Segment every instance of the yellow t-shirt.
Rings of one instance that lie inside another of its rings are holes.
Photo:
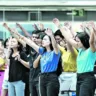
[[[5,70],[5,60],[4,59],[0,57],[0,65],[2,65],[2,68],[1,66],[0,70]]]
[[[70,51],[66,51],[63,47],[59,47],[62,55],[61,57],[62,59],[62,63],[63,71],[66,72],[76,72],[77,70],[77,66],[76,61],[77,55],[78,53],[76,49],[74,49],[75,55],[73,55]]]

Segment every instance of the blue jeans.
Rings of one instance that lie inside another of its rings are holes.
[[[25,83],[24,82],[20,80],[21,81],[12,82],[8,82],[8,96],[24,96],[25,94],[24,95],[25,89]]]

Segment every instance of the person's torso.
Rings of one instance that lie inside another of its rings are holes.
[[[61,56],[62,60],[63,71],[66,72],[76,72],[77,68],[76,60],[77,56],[77,54],[78,54],[76,49],[74,49],[75,54],[74,55],[69,51],[65,51],[67,50],[63,49],[62,54]]]
[[[44,52],[42,56],[41,57],[40,63],[41,69],[41,73],[52,72],[57,70],[58,63],[60,58],[60,52],[57,54],[56,55],[54,51],[49,51],[51,52]]]
[[[96,53],[95,52],[93,53],[89,47],[87,50],[79,49],[79,53],[77,59],[77,73],[91,72],[93,71],[95,62],[96,60]]]

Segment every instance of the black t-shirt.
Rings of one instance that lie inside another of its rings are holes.
[[[27,54],[29,54],[28,60],[29,60],[30,69],[29,82],[39,81],[37,80],[39,80],[38,76],[39,77],[40,70],[40,66],[36,67],[38,68],[33,68],[33,64],[34,60],[38,57],[39,54],[33,49],[31,49],[33,48],[29,46],[29,45],[26,46]]]
[[[28,69],[22,64],[17,60],[16,61],[14,56],[13,58],[11,53],[9,60],[10,59],[9,73],[9,82],[19,81],[20,80],[24,81],[25,77],[25,73],[26,73]],[[27,54],[26,56],[25,52],[20,52],[22,53],[19,53],[22,60],[27,61],[28,59],[27,58]]]

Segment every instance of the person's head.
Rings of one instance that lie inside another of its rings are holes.
[[[77,32],[77,36],[76,34],[75,39],[77,42],[81,42],[82,43],[81,47],[87,48],[86,49],[90,47],[89,42],[89,38],[90,38],[88,34],[85,32]]]
[[[23,49],[23,45],[21,43],[20,44],[16,38],[12,38],[11,41],[11,46],[10,46],[13,50],[16,49],[21,52]]]
[[[40,38],[39,37],[38,32],[38,30],[34,30],[32,33],[32,35],[31,40],[36,43],[36,39]]]
[[[53,50],[53,48],[52,44],[51,39],[47,34],[43,33],[41,37],[42,41],[42,48],[43,46],[46,50],[47,47],[50,47],[51,50]]]
[[[57,30],[54,34],[56,42],[59,44],[60,44],[60,43],[64,38],[64,37],[61,32],[60,30]]]

